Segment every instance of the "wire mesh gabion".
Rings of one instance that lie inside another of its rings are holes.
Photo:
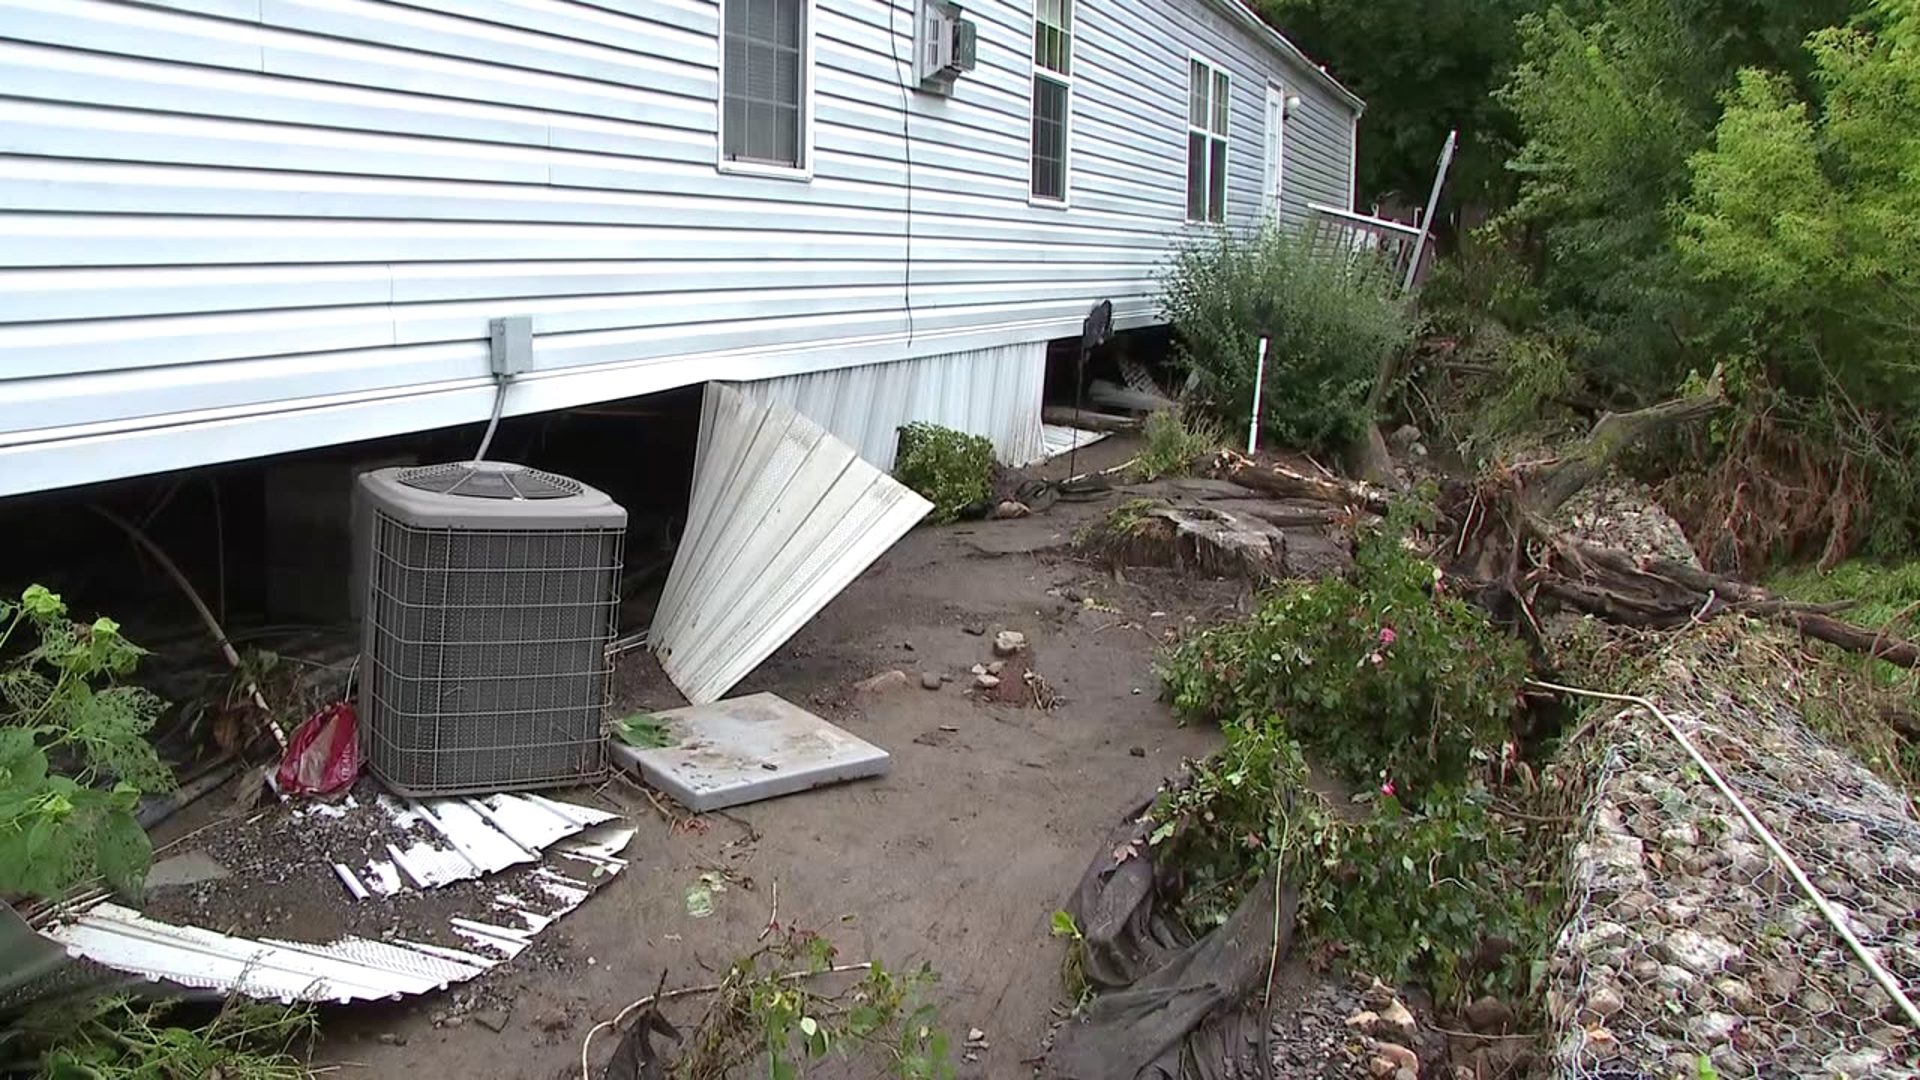
[[[605,650],[616,630],[624,528],[524,529],[421,527],[374,508],[363,629],[363,744],[370,772],[392,789],[406,795],[446,795],[556,786],[601,778],[608,770],[602,727],[613,672]]]
[[[1571,853],[1572,912],[1548,962],[1549,1009],[1559,1035],[1555,1074],[1570,1080],[1668,1080],[1672,1078],[1915,1077],[1917,1042],[1901,1011],[1731,804],[1654,717],[1626,708],[1600,727],[1596,736],[1605,747],[1584,832]],[[1733,659],[1708,650],[1668,662],[1645,695],[1657,701],[1838,910],[1841,918],[1911,997],[1920,987],[1920,824],[1909,799],[1809,727],[1796,704],[1791,673],[1779,672],[1772,687],[1726,678]]]

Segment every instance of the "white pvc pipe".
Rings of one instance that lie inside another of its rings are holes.
[[[1250,421],[1247,449],[1247,455],[1252,456],[1257,453],[1265,362],[1269,346],[1269,338],[1263,337],[1259,340],[1256,367],[1256,377],[1252,402],[1252,417]]]
[[[1736,810],[1782,865],[1880,987],[1892,997],[1913,1027],[1920,1031],[1920,1012],[1898,982],[1847,926],[1843,917],[1811,880],[1797,861],[1758,818],[1713,765],[1700,753],[1683,731],[1652,701],[1638,696],[1606,693],[1529,679],[1526,684],[1553,691],[1604,700],[1634,704],[1652,713]]]

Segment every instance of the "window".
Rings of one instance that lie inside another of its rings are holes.
[[[1063,203],[1067,200],[1067,159],[1070,104],[1073,0],[1036,0],[1033,45],[1031,164],[1031,194],[1034,199]]]
[[[723,0],[724,12],[720,137],[722,169],[794,171],[810,168],[809,124],[810,0]]]
[[[1187,218],[1191,221],[1223,222],[1225,217],[1227,157],[1229,137],[1229,75],[1196,56],[1190,60],[1190,98],[1187,173]]]

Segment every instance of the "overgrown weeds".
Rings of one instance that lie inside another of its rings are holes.
[[[40,1072],[53,1080],[168,1080],[217,1077],[227,1080],[303,1080],[313,1075],[300,1055],[318,1031],[317,1015],[310,1006],[283,1007],[232,999],[207,1022],[188,1027],[175,1022],[184,1010],[168,1003],[140,1005],[122,997],[108,997],[78,1007],[31,1016],[21,1029],[22,1043],[40,1053]]]
[[[917,422],[899,428],[894,474],[899,481],[935,504],[928,521],[938,524],[954,521],[964,509],[989,497],[995,456],[990,440],[934,424]]]
[[[1247,236],[1220,230],[1181,247],[1164,282],[1163,309],[1177,334],[1178,360],[1197,375],[1197,399],[1237,431],[1246,428],[1251,417],[1259,339],[1269,339],[1261,412],[1261,427],[1287,445],[1310,452],[1342,449],[1373,422],[1367,403],[1383,362],[1406,346],[1412,337],[1413,317],[1370,276],[1339,260],[1314,252],[1304,237],[1275,226]]]
[[[877,963],[858,968],[858,978],[836,990],[822,990],[820,980],[835,978],[836,948],[824,938],[805,931],[787,930],[771,943],[735,961],[713,994],[672,1073],[680,1080],[726,1080],[757,1060],[763,1060],[773,1080],[792,1080],[827,1057],[879,1056],[886,1074],[904,1080],[940,1080],[951,1075],[948,1037],[939,1029],[936,1008],[923,998],[938,978],[928,965],[908,974],[893,973]]]
[[[1149,482],[1165,477],[1184,476],[1190,473],[1196,461],[1218,450],[1225,440],[1225,429],[1218,421],[1196,411],[1183,409],[1164,409],[1150,415],[1143,426],[1143,444],[1136,456],[1131,471],[1132,479],[1137,482]]]
[[[0,890],[53,898],[76,883],[98,875],[127,894],[138,897],[152,853],[151,843],[133,815],[142,793],[170,789],[174,779],[145,736],[164,704],[149,691],[118,682],[133,672],[144,652],[120,634],[119,624],[103,616],[86,625],[74,622],[60,596],[38,585],[27,588],[18,601],[0,601],[0,650],[25,642],[26,647],[0,666],[0,829]]]

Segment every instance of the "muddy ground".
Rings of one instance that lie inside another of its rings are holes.
[[[1063,903],[1115,818],[1189,758],[1217,747],[1216,730],[1178,726],[1158,695],[1153,655],[1172,632],[1224,619],[1249,599],[1247,584],[1142,569],[1117,577],[1069,553],[1071,534],[1132,494],[1121,491],[1097,503],[1060,502],[1037,518],[915,529],[734,691],[778,693],[892,752],[891,774],[705,816],[692,828],[677,828],[626,783],[557,795],[621,808],[639,827],[627,868],[512,963],[471,984],[411,1001],[327,1009],[319,1061],[347,1076],[443,1075],[535,1080],[580,1076],[580,1041],[589,1027],[655,987],[664,969],[668,987],[711,982],[738,956],[753,950],[780,885],[780,921],[827,934],[845,964],[872,958],[898,970],[930,962],[940,975],[941,1022],[952,1036],[957,1076],[1028,1076],[1060,997],[1062,946],[1048,937],[1048,916]],[[989,662],[996,627],[1026,632],[1031,666],[1059,702],[1049,709],[966,696],[972,664]],[[627,653],[616,679],[616,706],[658,709],[683,702],[646,653]],[[734,880],[706,920],[687,916],[686,887],[717,868]],[[1130,448],[1114,439],[1079,454],[1081,472],[1124,460]],[[896,669],[909,675],[907,686],[879,694],[857,692],[855,682]],[[158,832],[159,843],[204,822],[215,796]],[[958,1046],[975,1027],[990,1045],[965,1062]],[[935,693],[920,687],[922,672],[955,678]],[[189,843],[223,856],[215,831]],[[613,1041],[595,1042],[595,1077]],[[693,1020],[697,1000],[667,1014]]]
[[[328,1009],[319,1060],[349,1076],[435,1075],[540,1080],[579,1076],[580,1040],[592,1024],[653,989],[665,970],[669,987],[710,982],[736,957],[755,949],[777,882],[780,922],[818,930],[837,944],[843,963],[874,958],[897,970],[929,962],[942,975],[937,997],[959,1077],[1026,1077],[1060,999],[1061,944],[1049,938],[1049,915],[1063,903],[1113,821],[1188,758],[1215,748],[1217,731],[1179,726],[1159,697],[1152,658],[1172,632],[1219,620],[1248,601],[1245,582],[1182,578],[1171,571],[1133,570],[1119,577],[1075,558],[1067,548],[1074,529],[1101,516],[1131,493],[1117,493],[1100,502],[1058,504],[1041,517],[916,529],[734,691],[780,693],[892,752],[890,775],[704,816],[692,829],[670,825],[638,791],[621,783],[558,795],[622,808],[641,829],[626,855],[633,863],[514,962],[471,985],[412,1001]],[[971,665],[991,661],[992,629],[1024,631],[1032,667],[1059,700],[1052,709],[964,696]],[[656,709],[682,703],[645,653],[625,656],[616,683],[617,706]],[[701,874],[718,869],[735,879],[707,919],[689,917],[685,893]],[[1080,453],[1082,471],[1125,460],[1129,447],[1113,440]],[[910,676],[906,686],[878,694],[857,691],[856,682],[896,668]],[[962,1060],[958,1044],[977,1027],[990,1045],[973,1061]],[[954,676],[939,692],[920,687],[925,671]],[[190,813],[156,837],[163,842],[203,817]],[[614,1043],[595,1041],[595,1073]],[[666,1013],[690,1021],[697,1003]]]

